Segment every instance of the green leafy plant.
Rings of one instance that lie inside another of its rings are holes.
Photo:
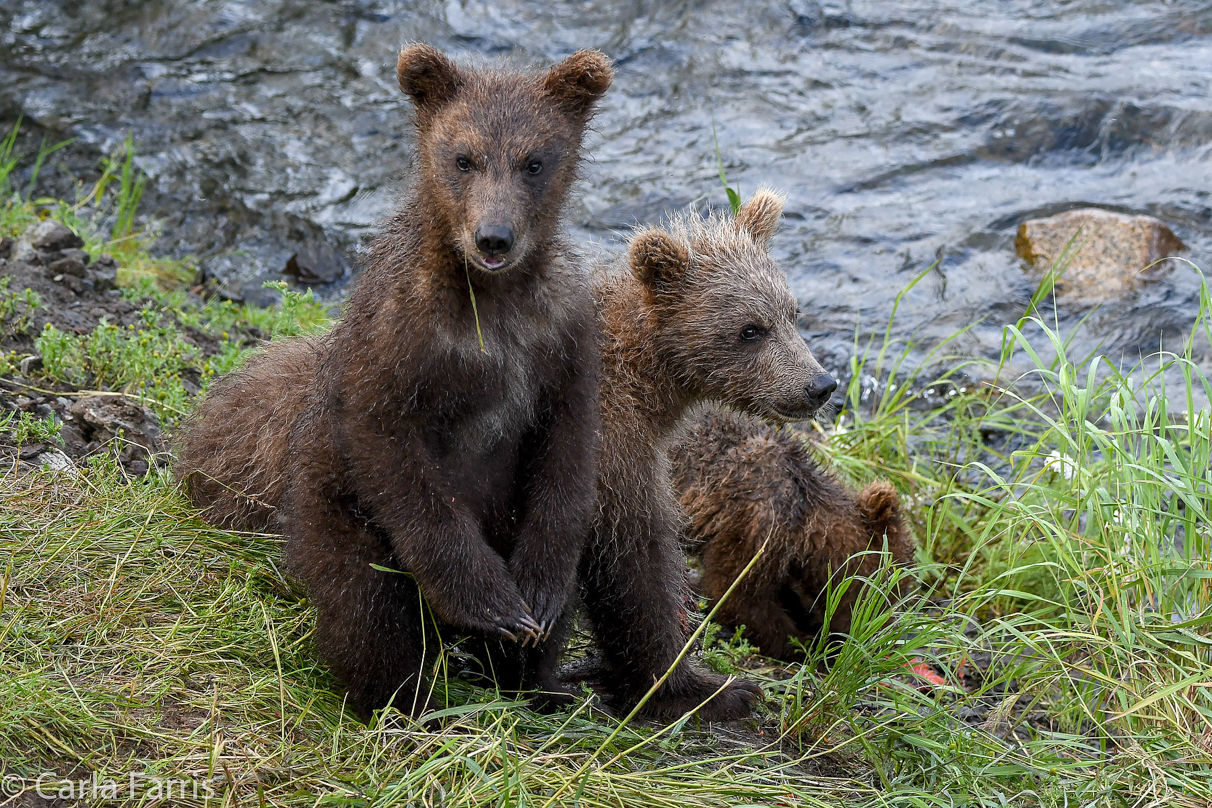
[[[82,336],[66,333],[48,324],[36,341],[36,347],[43,360],[43,374],[71,385],[90,384],[96,387],[133,394],[146,401],[163,421],[174,423],[185,411],[189,397],[183,385],[181,373],[197,361],[197,349],[186,341],[174,324],[162,321],[161,315],[149,309],[142,311],[142,323],[123,327],[103,321],[89,334]]]
[[[721,627],[713,623],[705,628],[703,636],[703,660],[706,665],[718,673],[727,674],[738,674],[745,660],[759,651],[743,635],[743,626],[735,629],[731,636],[721,637]]]
[[[47,443],[63,446],[63,440],[60,434],[62,423],[53,415],[39,418],[28,412],[18,411],[0,417],[0,432],[7,433],[12,441],[19,447],[33,443]]]
[[[266,281],[263,287],[277,290],[283,297],[275,309],[270,310],[272,319],[268,330],[272,337],[289,337],[321,330],[329,325],[328,311],[315,298],[313,290],[309,288],[302,293],[292,290],[284,281]]]
[[[31,316],[35,310],[41,306],[41,297],[36,291],[29,289],[10,289],[12,276],[0,277],[0,337],[8,337],[24,332],[29,328]]]

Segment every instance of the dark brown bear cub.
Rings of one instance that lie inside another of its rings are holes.
[[[880,567],[885,540],[894,563],[911,564],[915,545],[901,518],[899,498],[891,484],[877,481],[856,494],[819,467],[801,436],[738,414],[710,410],[698,417],[670,451],[674,485],[687,516],[689,547],[702,561],[702,594],[713,600],[721,598],[767,540],[766,552],[717,611],[717,621],[730,628],[745,626],[744,635],[769,656],[791,660],[802,659],[792,640],[807,644],[823,631],[847,633],[851,623],[851,613],[863,586],[855,579],[841,597],[829,625],[825,625],[827,588],[832,578],[835,585],[848,576],[870,576]]]
[[[582,573],[585,604],[606,664],[606,685],[615,701],[625,707],[635,703],[673,663],[686,642],[685,621],[686,568],[679,545],[683,518],[672,490],[666,450],[686,411],[702,401],[721,401],[767,418],[806,420],[827,400],[837,384],[816,362],[796,327],[796,303],[784,276],[767,252],[783,209],[783,199],[770,191],[759,191],[735,216],[684,214],[674,218],[669,228],[640,231],[632,241],[625,266],[599,274],[594,283],[602,326],[602,452],[598,480],[598,508]],[[675,718],[695,708],[706,721],[745,717],[761,696],[756,684],[711,674],[688,661],[681,663],[645,707],[654,717]]]
[[[183,438],[181,470],[197,503],[219,523],[267,527],[285,534],[288,567],[304,581],[319,612],[315,639],[321,654],[348,685],[350,702],[362,717],[390,703],[415,715],[429,704],[423,675],[443,636],[471,633],[472,646],[502,687],[549,689],[569,620],[566,608],[593,503],[597,418],[596,320],[585,272],[571,260],[559,233],[559,217],[579,162],[582,137],[595,103],[611,84],[612,68],[600,52],[580,52],[540,75],[464,70],[428,46],[411,46],[398,56],[398,82],[417,107],[418,163],[410,194],[374,242],[344,317],[327,336],[272,347],[210,395]],[[265,409],[240,402],[239,390],[255,390]]]

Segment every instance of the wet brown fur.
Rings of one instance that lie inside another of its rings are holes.
[[[761,190],[734,221],[730,214],[704,218],[692,213],[676,217],[667,229],[644,229],[633,238],[626,260],[595,277],[595,291],[602,328],[603,377],[600,396],[603,436],[598,478],[598,511],[582,571],[583,597],[606,666],[606,685],[613,699],[624,707],[634,704],[673,663],[685,643],[685,562],[679,546],[683,517],[672,489],[666,449],[686,411],[703,400],[721,401],[769,418],[809,417],[816,405],[805,395],[806,384],[825,375],[796,329],[796,302],[767,250],[783,208],[780,196]],[[748,714],[761,696],[756,684],[743,680],[731,682],[684,660],[645,708],[649,716],[678,718],[721,690],[698,714],[706,720],[734,719]],[[750,324],[762,327],[760,339],[743,340],[739,335]]]
[[[186,422],[176,443],[178,473],[186,477],[190,499],[212,525],[258,532],[276,531],[276,514],[286,482],[290,463],[289,431],[302,414],[306,391],[312,386],[324,339],[308,337],[277,342],[251,356],[240,369],[216,381],[193,416]]]
[[[597,52],[580,52],[543,74],[463,70],[426,45],[402,50],[396,73],[417,109],[418,169],[410,194],[373,243],[343,319],[326,336],[271,345],[243,369],[218,383],[181,436],[179,469],[196,504],[217,524],[285,533],[288,568],[305,582],[319,613],[315,639],[320,654],[347,684],[352,707],[362,718],[391,702],[406,712],[419,713],[430,704],[423,675],[442,638],[469,632],[472,647],[503,688],[555,690],[554,666],[570,621],[566,608],[593,502],[597,423],[597,331],[590,289],[559,233],[559,216],[579,161],[581,140],[595,102],[611,83],[610,63]],[[509,226],[517,237],[502,267],[489,266],[474,236],[482,223]],[[473,285],[484,346],[482,351],[468,286]],[[537,635],[544,640],[528,648],[514,641]],[[527,173],[536,160],[543,171]]]
[[[864,584],[854,579],[841,598],[829,624],[825,626],[827,586],[850,576],[869,577],[880,567],[885,540],[893,563],[908,564],[913,560],[914,542],[902,519],[898,494],[888,482],[874,482],[856,494],[819,466],[801,435],[737,414],[712,409],[698,416],[670,450],[674,486],[688,518],[688,547],[702,562],[701,593],[711,600],[720,599],[767,540],[767,550],[716,613],[719,623],[730,628],[745,626],[744,635],[769,656],[790,660],[803,659],[792,640],[808,644],[824,631],[846,633],[851,626],[851,613]]]

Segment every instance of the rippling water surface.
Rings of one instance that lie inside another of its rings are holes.
[[[424,40],[464,58],[532,63],[556,61],[579,47],[599,47],[617,61],[618,73],[589,142],[590,163],[569,220],[579,241],[614,248],[626,228],[686,204],[724,204],[715,166],[714,126],[730,180],[746,195],[765,182],[788,192],[787,217],[774,249],[804,307],[803,329],[829,364],[841,371],[856,331],[882,330],[898,290],[936,260],[939,266],[905,299],[894,333],[927,346],[978,320],[959,348],[972,355],[995,355],[1003,323],[1019,317],[1034,287],[1012,250],[1019,221],[1085,203],[1160,216],[1189,244],[1191,258],[1207,268],[1212,243],[1212,9],[1206,2],[985,0],[938,2],[550,2],[429,2],[262,0],[0,0],[0,124],[25,115],[28,144],[43,134],[76,137],[67,165],[83,172],[131,131],[138,145],[139,165],[154,179],[143,210],[163,222],[162,249],[201,256],[205,270],[237,288],[277,274],[298,243],[321,238],[352,252],[392,204],[413,152],[408,107],[394,82],[394,55],[403,42]],[[1125,301],[1105,305],[1086,322],[1077,345],[1129,356],[1176,343],[1198,307],[1195,273],[1180,271]],[[1060,309],[1067,325],[1090,312]]]

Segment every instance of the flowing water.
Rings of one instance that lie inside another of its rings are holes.
[[[238,289],[278,275],[299,243],[326,240],[352,257],[403,186],[413,148],[409,109],[394,80],[395,53],[403,42],[427,41],[463,59],[527,64],[555,62],[577,48],[599,47],[616,61],[618,73],[588,143],[589,163],[568,220],[580,243],[616,250],[629,227],[684,205],[725,205],[716,164],[716,138],[730,181],[746,195],[765,182],[788,193],[787,216],[774,248],[803,306],[802,328],[828,366],[843,372],[856,333],[882,332],[897,294],[918,272],[938,265],[903,301],[893,334],[926,347],[975,322],[956,349],[973,356],[997,355],[1003,325],[1020,317],[1036,284],[1014,255],[1013,237],[1020,220],[1084,204],[1156,215],[1170,224],[1206,269],[1212,247],[1212,5],[1196,0],[940,0],[910,4],[900,2],[553,0],[402,2],[374,0],[0,0],[0,125],[25,115],[27,138],[74,137],[65,164],[85,174],[132,132],[140,166],[152,179],[142,210],[162,223],[159,249],[198,256],[206,273]],[[1162,281],[1095,311],[1060,306],[1063,328],[1088,315],[1075,344],[1125,358],[1177,344],[1198,307],[1198,276],[1181,268]]]

